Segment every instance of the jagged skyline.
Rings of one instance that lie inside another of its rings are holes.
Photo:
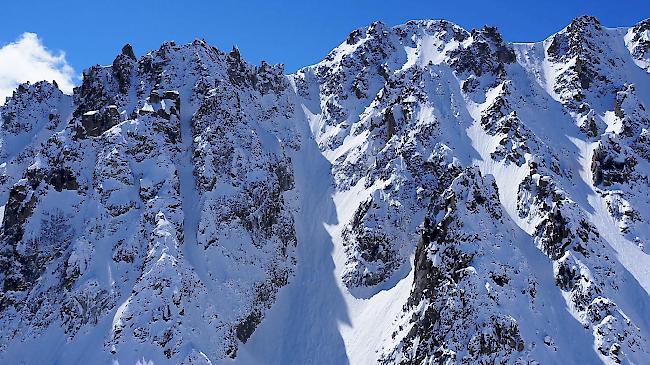
[[[287,75],[281,65],[252,64],[235,48],[221,50],[200,39],[189,43],[166,42],[143,56],[126,44],[108,66],[92,66],[72,95],[63,94],[56,82],[22,83],[0,109],[0,336],[0,363],[160,365],[374,364],[395,365],[500,363],[511,364],[640,364],[650,359],[650,178],[650,18],[628,28],[607,28],[596,17],[580,16],[543,42],[512,43],[492,26],[470,31],[448,21],[420,20],[394,26],[376,22],[347,34],[320,62]]]
[[[3,5],[0,29],[0,46],[15,41],[25,32],[36,33],[54,53],[65,52],[68,63],[80,74],[85,69],[97,63],[106,65],[125,43],[132,44],[137,54],[141,55],[157,48],[162,42],[173,40],[184,44],[201,37],[221,49],[229,49],[234,45],[238,46],[245,58],[257,64],[263,60],[273,63],[284,63],[288,72],[295,72],[298,68],[317,63],[351,31],[367,26],[374,21],[382,21],[388,25],[402,24],[410,20],[427,19],[444,19],[455,23],[466,29],[479,28],[485,25],[496,26],[506,39],[515,42],[531,42],[540,41],[558,31],[579,15],[595,15],[606,27],[628,27],[650,16],[650,3],[642,0],[615,2],[603,0],[579,1],[565,1],[557,0],[538,2],[508,0],[492,2],[476,0],[464,1],[462,6],[452,2],[434,2],[427,0],[408,1],[408,5],[401,1],[393,0],[379,2],[367,0],[348,1],[334,0],[326,3],[292,0],[279,2],[258,0],[244,1],[189,1],[180,6],[170,0],[161,0],[151,7],[149,3],[123,0],[113,1],[108,9],[102,2],[67,1],[65,5],[50,1],[40,0],[31,3],[11,2]],[[170,16],[170,23],[161,22]]]

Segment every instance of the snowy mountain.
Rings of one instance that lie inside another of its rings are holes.
[[[0,243],[0,363],[15,364],[544,364],[650,364],[650,42],[650,19],[629,28],[607,28],[586,15],[540,43],[510,44],[492,26],[469,32],[447,21],[413,21],[392,28],[379,22],[353,32],[321,62],[285,76],[282,66],[247,64],[236,49],[225,53],[199,40],[183,46],[170,42],[138,59],[127,44],[111,66],[92,66],[70,97],[48,82],[21,85],[0,109],[0,201],[3,213]]]

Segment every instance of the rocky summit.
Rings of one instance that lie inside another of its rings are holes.
[[[509,43],[494,26],[468,31],[448,21],[413,21],[393,27],[378,22],[354,31],[321,62],[286,76],[282,65],[248,64],[236,48],[226,53],[199,40],[183,45],[170,42],[138,58],[127,44],[111,65],[90,67],[71,96],[63,93],[54,82],[23,83],[0,108],[0,364],[387,364],[650,364],[650,19],[628,28],[608,28],[586,15],[540,43]]]

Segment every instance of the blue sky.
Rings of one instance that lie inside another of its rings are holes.
[[[138,56],[156,48],[165,40],[188,42],[195,38],[204,38],[211,44],[225,50],[237,45],[246,59],[256,63],[263,59],[276,63],[285,63],[288,72],[319,61],[334,47],[343,41],[348,33],[375,20],[381,20],[390,25],[399,24],[411,19],[447,19],[469,29],[488,24],[497,26],[508,41],[538,41],[566,26],[575,15],[588,14],[597,16],[606,27],[629,26],[650,16],[650,0],[609,0],[467,1],[423,1],[341,0],[319,1],[236,1],[232,0],[194,1],[164,0],[130,1],[119,0],[103,1],[17,1],[3,2],[0,17],[0,46],[16,40],[25,32],[35,33],[49,50],[65,52],[67,61],[77,73],[93,64],[109,64],[125,42],[132,43]]]

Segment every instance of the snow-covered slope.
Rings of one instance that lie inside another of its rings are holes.
[[[366,364],[497,363],[520,364],[650,363],[650,110],[650,20],[628,28],[606,29],[594,17],[581,17],[542,43],[510,44],[492,27],[467,31],[447,21],[414,21],[391,28],[379,22],[355,31],[321,62],[285,77],[281,66],[247,64],[236,49],[226,54],[198,40],[182,47],[171,42],[138,59],[127,44],[111,66],[90,68],[71,98],[46,82],[22,85],[2,107],[0,194],[4,210],[0,247],[0,363],[196,364]]]
[[[73,116],[42,113],[63,97],[54,98],[48,88],[38,85],[21,87],[1,110],[9,127],[13,109],[18,118],[28,113],[33,119],[25,119],[35,132],[44,127],[52,131],[47,138],[33,137],[28,163],[8,153],[7,171],[15,171],[17,165],[26,167],[3,181],[8,197],[3,224],[2,259],[2,355],[8,362],[33,361],[44,363],[89,361],[99,363],[134,363],[140,359],[191,363],[236,356],[238,343],[246,342],[277,294],[278,288],[286,284],[295,267],[294,184],[290,155],[298,149],[292,129],[294,115],[288,82],[281,69],[264,64],[257,69],[242,61],[237,50],[226,54],[199,41],[183,46],[168,43],[137,61],[128,45],[110,67],[93,67],[85,73],[83,85],[75,91]],[[46,123],[66,119],[59,130]],[[35,345],[43,349],[35,354],[28,350]]]

